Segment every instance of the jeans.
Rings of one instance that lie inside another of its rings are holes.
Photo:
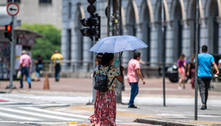
[[[26,78],[26,79],[29,85],[31,85],[31,79],[29,73],[29,67],[23,67],[21,68],[21,72],[20,85],[21,89],[23,86],[23,77],[25,74]]]
[[[36,74],[37,78],[40,78],[40,72],[43,66],[41,65],[43,64],[37,64],[36,67]]]
[[[55,66],[55,80],[58,81],[59,81],[59,75],[61,68],[60,64],[57,63]]]
[[[205,105],[207,104],[208,94],[208,90],[210,86],[211,77],[199,77],[198,80],[199,88],[201,99],[202,104],[206,104]]]
[[[134,100],[137,95],[139,91],[138,82],[134,82],[136,83],[129,83],[131,87],[131,89],[130,100],[128,104],[129,106],[134,105]]]

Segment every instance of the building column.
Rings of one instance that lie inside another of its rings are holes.
[[[83,72],[88,72],[90,64],[91,58],[91,52],[89,50],[91,46],[91,41],[88,37],[84,37],[83,40]]]
[[[173,58],[174,55],[172,54],[174,53],[173,48],[173,43],[174,39],[173,34],[173,30],[170,24],[168,22],[167,27],[166,42],[166,64],[169,64],[174,63]]]
[[[62,34],[61,43],[61,52],[63,56],[63,60],[66,61],[68,59],[67,54],[68,56],[66,49],[67,51],[67,30],[66,29],[62,29],[61,34]],[[68,70],[67,65],[64,61],[62,64],[62,71],[67,71]]]
[[[73,71],[74,72],[78,72],[78,54],[79,56],[78,52],[79,54],[78,47],[78,36],[77,32],[78,28],[75,28],[73,33],[72,31],[72,42],[71,47],[72,45],[71,50],[71,55],[72,53],[71,57],[72,55],[71,60],[71,64],[72,62],[71,66],[73,66],[72,72]]]
[[[150,41],[151,45],[152,46],[149,45],[151,55],[150,58],[151,56],[150,61],[150,65],[153,66],[157,66],[157,64],[156,63],[158,62],[157,58],[158,60],[157,56],[158,52],[158,47],[157,49],[158,44],[157,46],[158,41],[158,37],[159,37],[156,24],[151,24],[151,43]]]
[[[191,44],[190,41],[191,43],[190,38],[190,30],[188,26],[186,21],[184,22],[183,23],[183,35],[181,36],[183,36],[182,40],[183,38],[182,47],[182,52],[186,57],[187,58],[191,57],[192,53],[191,55],[191,47],[190,49]]]
[[[200,28],[200,42],[199,40],[200,44],[199,44],[201,48],[202,46],[203,45],[208,45],[208,25],[206,25],[206,20],[205,19],[201,19]]]
[[[143,27],[142,29],[143,25],[144,24],[140,23],[137,28],[137,38],[140,38],[138,39],[143,40],[143,35],[144,31],[142,31]],[[137,51],[141,52],[141,59],[142,61],[146,61],[147,54],[146,51],[147,53],[146,48],[141,48],[143,49],[138,49]],[[146,42],[145,41],[145,43],[146,43]]]
[[[122,56],[123,66],[127,66],[128,65],[129,57],[129,51],[124,51]],[[125,33],[129,35],[129,32],[127,24],[125,27]]]

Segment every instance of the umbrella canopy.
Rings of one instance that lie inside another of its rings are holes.
[[[141,40],[136,37],[127,35],[122,35],[124,36],[114,36],[106,37],[98,41],[90,50],[90,51],[98,53],[116,53],[124,51],[130,51],[142,48],[147,48],[147,45]]]

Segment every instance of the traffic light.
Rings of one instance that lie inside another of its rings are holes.
[[[96,13],[96,8],[94,4],[96,1],[97,0],[88,0],[89,4],[88,8],[87,6],[87,11],[92,15],[90,16],[94,16],[95,11]]]
[[[93,41],[93,37],[95,37],[95,40],[98,40],[100,37],[100,16],[97,15],[97,14],[94,16],[92,16],[87,19],[81,19],[80,22],[82,24],[83,28],[81,29],[80,30],[83,36],[89,36]]]
[[[5,38],[8,38],[11,42],[12,40],[12,26],[11,25],[7,25],[5,26],[5,30],[4,34]]]

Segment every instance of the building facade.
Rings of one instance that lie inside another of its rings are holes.
[[[57,28],[61,28],[62,26],[62,7],[62,0],[14,0],[19,6],[20,7],[20,11],[17,17],[17,20],[21,20],[21,23],[24,24],[51,24],[57,27]],[[13,0],[1,0],[0,3],[0,5],[5,5]]]
[[[150,66],[159,66],[162,60],[162,49],[161,36],[159,36],[160,30],[159,24],[160,20],[160,0],[122,0],[122,14],[123,34],[132,35],[136,36],[146,42],[149,47],[146,49],[141,49],[142,55],[142,60],[150,64]],[[63,69],[65,71],[72,71],[76,72],[81,71],[89,71],[93,60],[92,53],[88,51],[93,44],[88,37],[83,37],[80,32],[81,25],[80,23],[80,19],[89,17],[87,10],[88,3],[87,0],[63,0],[62,9],[62,53],[64,56],[64,60],[72,62],[64,64]],[[164,6],[166,25],[166,64],[176,63],[176,62],[180,54],[184,53],[188,59],[194,53],[194,33],[195,35],[194,26],[195,8],[196,0],[164,0]],[[221,0],[199,0],[200,2],[199,8],[200,16],[200,45],[208,45],[209,49],[209,53],[216,55],[221,53]],[[101,38],[107,36],[107,18],[105,15],[105,9],[107,6],[107,0],[97,0],[96,7],[97,5],[97,11],[101,17]],[[130,52],[123,52],[123,61],[125,66],[130,58]]]

